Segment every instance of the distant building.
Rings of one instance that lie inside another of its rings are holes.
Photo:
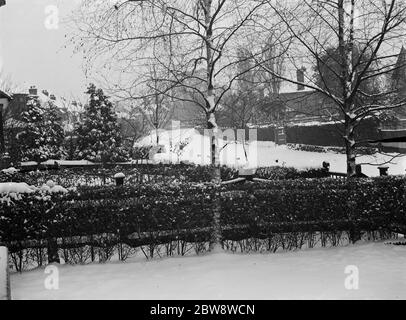
[[[27,109],[27,104],[30,98],[34,98],[38,99],[42,105],[46,106],[47,102],[57,107],[58,111],[66,132],[72,131],[75,123],[80,119],[80,115],[83,109],[83,106],[75,101],[69,101],[62,97],[59,97],[54,94],[49,93],[48,90],[40,90],[35,86],[31,86],[26,93],[13,93],[11,96],[11,100],[9,104],[9,117],[8,115],[10,125],[14,125],[21,120],[21,116]]]
[[[10,103],[12,100],[12,96],[8,94],[7,93],[0,90],[0,107],[3,111],[4,110],[8,108]]]

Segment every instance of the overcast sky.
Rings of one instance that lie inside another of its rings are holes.
[[[80,56],[74,55],[71,47],[63,48],[67,43],[65,36],[69,31],[64,21],[80,0],[6,0],[6,6],[0,8],[0,67],[24,88],[28,89],[29,85],[35,85],[41,89],[46,89],[50,92],[68,97],[82,95],[89,80],[85,76],[81,66],[82,60]],[[57,29],[55,29],[55,8],[58,8],[59,20]]]

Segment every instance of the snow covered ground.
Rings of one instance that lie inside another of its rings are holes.
[[[320,168],[323,161],[329,161],[331,166],[330,171],[346,173],[346,162],[345,155],[331,152],[322,153],[301,151],[289,149],[287,146],[278,146],[273,142],[253,141],[245,145],[240,142],[227,144],[227,140],[221,140],[219,143],[221,151],[220,154],[220,164],[236,167],[250,167],[281,166],[294,167],[298,169],[315,168]],[[187,161],[198,164],[210,164],[210,144],[209,137],[204,137],[195,129],[177,129],[173,130],[161,130],[159,134],[160,144],[165,145],[165,153],[157,155],[156,162],[168,162]],[[376,154],[372,156],[361,156],[356,161],[361,164],[368,163],[362,166],[363,173],[369,176],[379,176],[378,165],[383,164],[392,159],[391,155]],[[386,166],[389,166],[389,174],[394,175],[405,174],[406,166],[406,155],[394,159]],[[156,134],[155,132],[139,141],[139,145],[156,145]],[[176,146],[183,142],[186,145],[181,152]]]
[[[294,167],[298,169],[313,168],[321,168],[323,160],[329,162],[331,166],[330,171],[346,173],[346,155],[330,152],[322,153],[301,151],[289,149],[287,146],[277,146],[271,142],[257,142],[258,167],[264,166],[283,165],[289,167]],[[365,155],[357,158],[357,163],[362,164],[362,172],[369,176],[379,176],[378,166],[392,159],[395,154],[391,155],[376,154],[374,155]],[[406,166],[406,155],[395,158],[390,163],[384,165],[389,167],[389,175],[396,175],[405,174]]]
[[[43,283],[48,275],[43,268],[11,276],[12,295],[13,299],[406,299],[406,246],[386,245],[380,242],[343,247],[305,250],[287,253],[242,255],[229,253],[209,254],[202,256],[178,257],[151,261],[135,260],[123,263],[113,262],[106,264],[98,264],[75,266],[64,265],[59,267],[59,290],[46,290]],[[359,284],[358,290],[348,290],[345,286],[347,277],[355,275],[354,266],[358,268]]]

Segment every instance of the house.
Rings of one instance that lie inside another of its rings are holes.
[[[83,106],[79,103],[75,101],[69,101],[63,97],[59,97],[54,94],[49,93],[48,90],[40,90],[35,86],[31,86],[28,90],[28,92],[18,93],[14,93],[10,102],[9,109],[10,114],[8,116],[10,125],[14,125],[21,120],[21,116],[27,109],[27,104],[30,98],[36,98],[43,105],[52,104],[57,108],[66,132],[72,131],[75,123],[79,120],[81,112],[83,111]]]
[[[0,108],[1,110],[5,110],[9,107],[10,103],[12,100],[13,99],[11,95],[5,92],[0,90]]]

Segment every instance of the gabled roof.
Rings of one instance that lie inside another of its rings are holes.
[[[402,46],[400,53],[399,53],[395,68],[395,69],[392,75],[392,79],[394,82],[405,81],[406,79],[406,50],[404,46]]]
[[[0,91],[0,98],[5,98],[9,100],[12,100],[12,96],[1,90]]]

